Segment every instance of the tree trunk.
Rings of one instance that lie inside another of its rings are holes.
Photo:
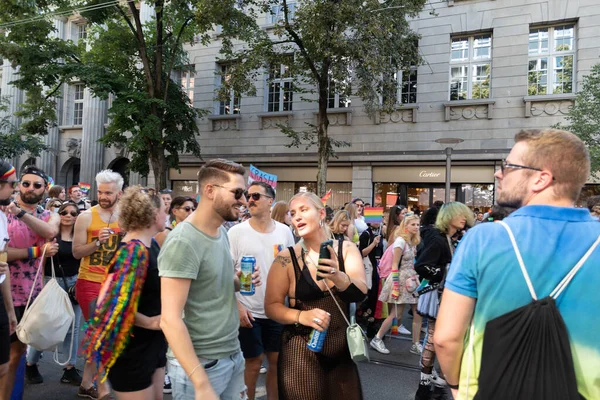
[[[317,185],[317,194],[320,198],[326,194],[327,170],[330,151],[330,140],[328,136],[328,129],[329,121],[327,115],[328,85],[327,79],[324,84],[322,81],[319,85],[319,109],[317,117],[318,152],[318,162]]]
[[[159,148],[154,148],[150,155],[150,161],[152,169],[154,174],[155,180],[155,189],[158,191],[167,188],[167,173],[168,171],[166,158],[164,150],[160,145]]]

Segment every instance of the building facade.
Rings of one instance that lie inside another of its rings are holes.
[[[600,59],[600,3],[596,0],[444,0],[429,3],[419,17],[411,21],[411,26],[421,37],[418,44],[424,61],[422,65],[398,74],[397,109],[390,114],[384,113],[371,117],[366,114],[359,98],[333,95],[329,102],[330,134],[337,139],[351,143],[350,147],[337,149],[338,158],[330,160],[327,181],[334,194],[329,203],[336,207],[357,196],[374,205],[390,206],[399,203],[423,209],[445,197],[447,147],[452,147],[451,198],[479,208],[491,207],[494,197],[494,173],[512,146],[514,134],[521,129],[549,127],[564,120],[583,78]],[[276,126],[282,122],[298,129],[316,121],[316,103],[303,101],[291,92],[285,66],[268,70],[263,80],[256,83],[256,97],[231,95],[228,102],[215,102],[215,93],[228,66],[218,62],[220,39],[216,33],[210,45],[187,48],[195,74],[183,73],[179,79],[197,107],[210,110],[212,114],[199,121],[201,133],[200,142],[204,159],[223,157],[254,166],[278,176],[278,200],[289,199],[295,192],[315,189],[317,170],[316,147],[308,150],[285,147],[290,141]],[[104,149],[96,159],[92,155],[96,135],[102,135],[106,118],[106,102],[93,99],[85,88],[70,84],[58,112],[62,122],[55,134],[47,137],[55,149],[57,183],[73,183],[77,164],[81,180],[89,179],[86,153],[93,164],[89,170],[126,164],[127,156],[114,149]],[[170,183],[175,193],[193,195],[196,191],[196,173],[202,161],[182,154],[180,170],[169,170]],[[83,35],[76,20],[64,20],[64,35]],[[269,30],[280,16],[276,7],[274,15],[264,15],[259,22]],[[2,90],[4,95],[10,69],[5,63]],[[49,160],[43,157],[35,162],[50,166]],[[275,81],[267,83],[268,73],[274,74]],[[443,144],[449,139],[459,139],[456,144]],[[595,186],[590,186],[585,193],[597,191]],[[21,158],[19,165],[33,161]]]

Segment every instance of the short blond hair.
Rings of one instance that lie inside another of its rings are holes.
[[[466,224],[469,226],[474,226],[474,218],[473,213],[465,204],[458,202],[450,202],[445,204],[441,207],[437,216],[435,225],[443,234],[448,234],[450,228],[450,224],[453,219],[458,216],[464,216],[466,220]]]
[[[530,130],[522,130],[515,135],[515,142],[525,142],[529,150],[523,157],[523,161],[529,166],[550,171],[555,180],[553,184],[555,196],[559,198],[567,198],[572,201],[576,201],[590,174],[590,158],[588,150],[582,140],[571,132],[555,129],[532,129]]]
[[[349,212],[345,210],[338,210],[334,215],[332,220],[329,225],[331,231],[335,234],[336,234],[340,233],[339,229],[342,222],[349,222],[350,225],[352,222],[350,218]]]

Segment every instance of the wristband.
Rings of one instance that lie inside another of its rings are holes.
[[[297,316],[295,324],[296,327],[300,326],[300,322],[299,321],[300,315],[302,311],[303,310],[298,310]]]
[[[39,247],[29,247],[28,250],[28,255],[29,259],[35,259],[40,257],[41,256],[41,252]]]
[[[447,382],[448,387],[452,389],[457,390],[459,389],[459,384],[453,385],[452,385],[448,383]]]

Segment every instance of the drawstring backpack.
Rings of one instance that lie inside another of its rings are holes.
[[[473,400],[578,400],[582,399],[578,392],[575,372],[567,328],[556,304],[557,299],[584,264],[600,242],[600,236],[573,268],[550,294],[542,299],[538,299],[526,269],[514,236],[510,228],[505,222],[498,221],[507,230],[523,275],[529,289],[533,302],[489,321],[485,328],[481,365],[478,381],[478,391]],[[469,359],[472,359],[472,324],[469,342]]]
[[[16,334],[21,342],[41,351],[54,349],[54,361],[61,366],[67,365],[72,356],[74,335],[71,335],[70,355],[64,363],[59,362],[57,346],[63,342],[70,327],[74,332],[75,322],[73,306],[66,291],[59,285],[56,279],[53,258],[50,257],[52,276],[32,303],[31,300],[38,277],[43,278],[40,273],[43,267],[45,252],[45,246],[32,286],[24,314],[16,329]]]

